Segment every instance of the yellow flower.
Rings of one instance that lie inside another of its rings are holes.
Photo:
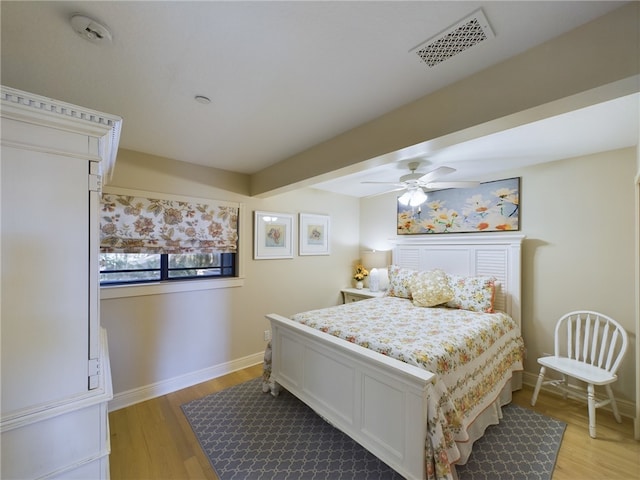
[[[354,276],[353,278],[357,281],[363,281],[366,276],[368,276],[369,273],[362,264],[357,264],[355,270]]]

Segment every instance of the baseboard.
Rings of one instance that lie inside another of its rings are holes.
[[[264,352],[260,352],[252,355],[183,375],[145,386],[123,392],[114,394],[113,398],[108,404],[108,408],[109,412],[115,411],[125,407],[201,383],[263,362]]]
[[[110,412],[191,386],[258,364],[263,362],[264,353],[260,352],[255,354],[222,364],[210,367],[149,385],[116,394],[108,404],[108,408]],[[621,416],[633,419],[635,418],[635,403],[622,399],[616,399]],[[537,373],[523,372],[523,384],[534,389],[537,379]],[[543,386],[543,391],[553,394],[557,392]],[[603,409],[611,411],[608,406]]]
[[[620,399],[616,397],[616,401],[620,415],[631,419],[635,419],[635,404],[629,400]],[[537,382],[538,374],[527,372],[523,372],[523,383],[533,389]],[[561,396],[562,394],[554,389],[543,386],[541,390],[553,395]],[[611,407],[608,405],[601,409],[611,412]],[[584,403],[586,409],[587,407],[587,403],[585,399]]]

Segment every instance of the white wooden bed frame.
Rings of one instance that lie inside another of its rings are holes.
[[[295,395],[334,426],[344,432],[407,479],[425,479],[424,465],[427,406],[425,391],[435,374],[364,348],[331,335],[326,334],[277,314],[268,314],[272,329],[272,380]],[[521,305],[520,300],[521,252],[522,234],[484,234],[463,235],[446,234],[403,238],[399,237],[393,250],[393,264],[418,270],[440,268],[449,273],[461,275],[493,275],[501,283],[496,296],[496,308],[508,312],[520,325]],[[513,390],[521,387],[520,377],[515,383]]]

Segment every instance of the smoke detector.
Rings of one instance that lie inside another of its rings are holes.
[[[494,38],[494,34],[481,8],[470,15],[414,48],[409,51],[416,53],[420,59],[430,67],[433,67],[446,60],[488,39]]]
[[[76,33],[85,39],[93,43],[99,44],[102,43],[111,43],[112,39],[111,33],[107,27],[99,22],[87,16],[79,14],[74,14],[70,20],[72,27]]]

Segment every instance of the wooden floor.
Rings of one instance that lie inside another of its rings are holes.
[[[210,465],[180,408],[182,404],[260,376],[261,364],[185,389],[110,413],[111,445],[110,467],[112,480],[173,479],[218,479]],[[590,439],[588,432],[587,409],[581,403],[546,394],[542,391],[534,410],[568,423],[552,480],[615,480],[640,479],[640,442],[633,440],[633,421],[623,417],[623,424],[617,424],[610,413],[598,410],[597,439]],[[514,403],[530,409],[531,389],[525,386],[524,390],[514,393]]]

